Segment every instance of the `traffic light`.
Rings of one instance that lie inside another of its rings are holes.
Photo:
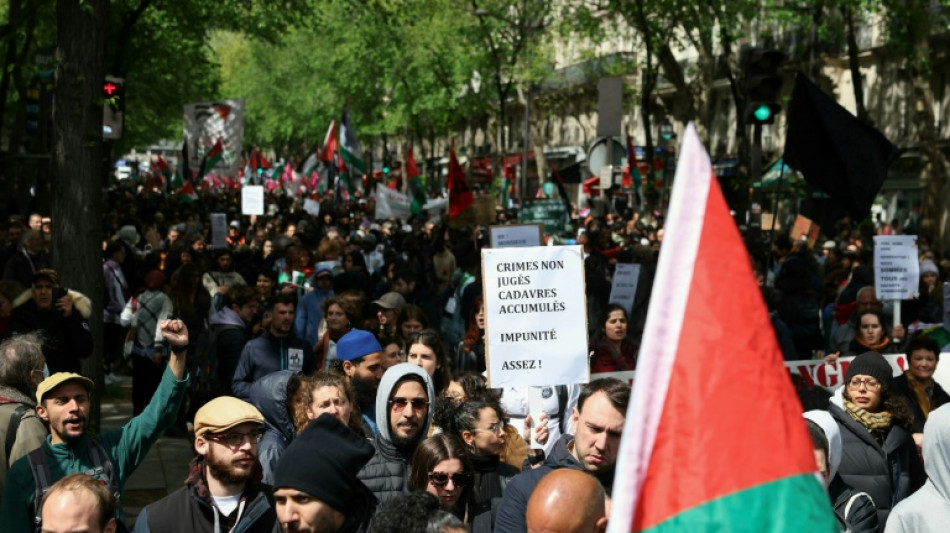
[[[105,80],[102,85],[101,96],[103,100],[103,138],[107,140],[118,140],[122,138],[123,128],[123,120],[125,103],[124,84],[124,79],[110,76],[106,76]]]
[[[778,102],[783,82],[779,69],[786,56],[782,52],[772,49],[751,49],[744,64],[746,105],[745,114],[747,122],[751,124],[773,124],[775,115],[783,109]]]

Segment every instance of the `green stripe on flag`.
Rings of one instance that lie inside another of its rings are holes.
[[[840,532],[839,527],[826,492],[813,474],[801,474],[759,485],[710,501],[682,512],[652,527],[641,531],[647,533],[716,532],[751,532],[793,533]]]

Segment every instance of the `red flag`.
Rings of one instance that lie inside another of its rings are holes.
[[[334,154],[337,150],[338,142],[338,137],[336,131],[336,122],[332,120],[325,138],[324,144],[319,156],[320,160],[328,163],[333,161]]]
[[[269,168],[271,167],[271,163],[267,161],[259,150],[254,150],[251,157],[251,166],[256,173],[258,169]]]
[[[677,245],[662,248],[640,352],[651,356],[640,360],[619,451],[609,524],[612,531],[836,531],[834,514],[823,486],[817,479],[813,447],[801,415],[801,407],[791,382],[747,253],[699,137],[691,124],[686,131],[669,210],[666,241]],[[742,353],[745,367],[738,374],[707,354],[722,350]],[[741,409],[723,409],[741,404]]]
[[[449,198],[449,214],[450,218],[454,218],[470,206],[473,202],[473,195],[469,188],[462,169],[457,159],[454,149],[454,139],[450,145],[450,152],[448,178]]]
[[[420,175],[420,172],[416,163],[413,156],[412,148],[410,147],[407,152],[406,173],[406,179],[409,180]]]

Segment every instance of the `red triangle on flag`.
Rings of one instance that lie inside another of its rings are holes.
[[[692,125],[685,134],[670,205],[664,242],[676,244],[662,248],[640,352],[649,356],[640,359],[618,459],[609,531],[678,530],[737,531],[830,531],[835,521],[825,489],[814,476],[816,463],[799,402],[793,388],[743,242],[720,189],[708,156]]]

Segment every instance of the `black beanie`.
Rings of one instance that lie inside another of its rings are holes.
[[[305,428],[283,452],[274,473],[273,489],[290,488],[307,493],[346,515],[351,513],[352,501],[362,482],[356,478],[357,474],[375,453],[374,448],[367,439],[356,434],[331,414],[324,413]]]
[[[846,374],[846,382],[850,383],[851,379],[856,375],[868,375],[878,380],[885,389],[891,389],[893,384],[893,370],[889,363],[885,360],[881,354],[873,351],[868,351],[857,356],[849,365]]]

